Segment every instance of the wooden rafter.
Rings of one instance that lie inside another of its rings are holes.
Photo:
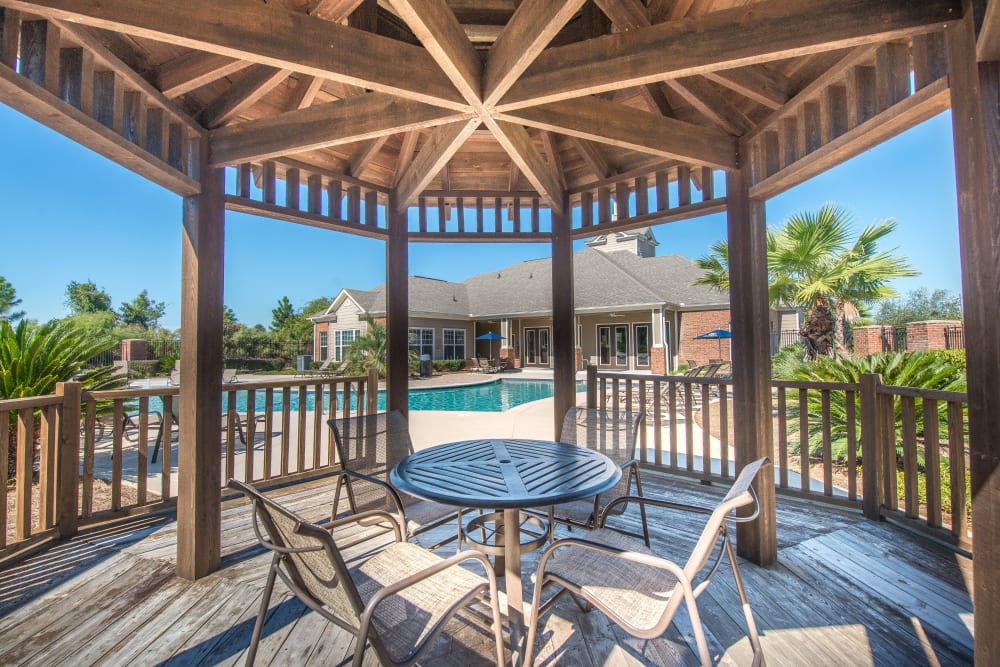
[[[166,97],[172,98],[180,96],[207,84],[234,73],[248,66],[247,62],[216,54],[192,50],[165,63],[156,71],[156,84]]]
[[[584,3],[584,0],[523,0],[491,48],[486,63],[483,79],[484,103],[488,106],[494,106],[508,91],[548,44]]]
[[[316,17],[332,21],[338,21],[342,20],[362,4],[363,0],[311,0],[307,9],[307,13]]]
[[[479,123],[476,118],[463,123],[451,123],[434,129],[420,151],[403,174],[399,177],[396,191],[398,211],[405,209],[437,174],[458,150],[475,130]]]
[[[789,99],[791,86],[786,78],[762,65],[753,65],[748,67],[730,70],[724,70],[706,73],[705,78],[736,92],[771,109],[778,109]]]
[[[226,124],[251,107],[287,78],[291,71],[278,69],[263,65],[254,65],[248,69],[242,78],[233,85],[222,95],[210,103],[198,117],[202,124],[208,128],[214,128]]]
[[[410,28],[468,103],[475,107],[479,106],[482,87],[482,66],[478,55],[452,11],[444,0],[391,0],[393,7]]]
[[[767,0],[750,6],[715,12],[700,18],[678,22],[669,22],[547,50],[538,57],[497,106],[503,111],[664,80],[838,49],[880,40],[900,38],[941,29],[962,14],[957,0],[912,0],[908,2],[874,2],[863,0]]]
[[[610,177],[613,173],[613,169],[599,147],[593,143],[575,136],[571,136],[570,139],[574,144],[586,164],[598,180],[602,180]]]
[[[392,181],[392,186],[396,187],[401,177],[413,158],[418,139],[420,135],[420,131],[414,130],[404,134],[402,140],[394,174]]]
[[[982,27],[977,42],[977,58],[979,62],[1000,61],[1000,0],[989,0],[986,5],[982,19]]]
[[[318,105],[268,118],[247,122],[212,131],[210,163],[214,165],[232,164],[332,146],[352,143],[385,135],[462,120],[466,115],[414,101],[400,99],[385,93],[373,93],[344,100]]]
[[[561,160],[556,142],[556,138],[554,134],[543,130],[540,134],[544,153],[548,161],[552,166],[559,180],[561,187],[565,189],[567,185]]]
[[[3,4],[51,18],[66,19],[97,27],[237,58],[282,69],[288,69],[454,109],[465,109],[465,102],[425,49],[374,34],[305,15],[291,12],[252,0],[177,0],[167,3],[156,0],[103,0],[99,3],[82,0],[3,0]]]
[[[377,155],[388,139],[390,135],[385,135],[364,141],[355,151],[349,160],[348,173],[352,176],[360,178],[364,170],[372,159]]]
[[[737,164],[735,143],[732,138],[722,132],[591,97],[512,111],[502,117],[530,126],[665,157],[722,168],[732,168]]]
[[[288,106],[288,110],[296,110],[305,108],[311,106],[323,84],[323,80],[317,77],[304,75],[299,78],[297,87]]]
[[[701,77],[687,77],[682,79],[675,79],[667,80],[666,84],[710,121],[731,135],[740,136],[754,127],[754,123],[744,114],[729,103],[711,84]]]
[[[562,212],[564,208],[564,189],[554,171],[553,167],[546,162],[523,127],[515,122],[511,122],[490,118],[485,123],[502,147],[507,151],[513,161],[528,180],[555,211]]]

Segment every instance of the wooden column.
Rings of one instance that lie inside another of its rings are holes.
[[[561,428],[566,411],[575,405],[576,393],[575,316],[572,239],[570,235],[571,214],[568,200],[564,200],[562,214],[552,209],[552,346],[554,386],[554,434],[556,438],[560,437]]]
[[[56,455],[57,464],[56,475],[56,495],[57,522],[60,537],[65,538],[76,534],[79,502],[80,434],[81,401],[82,385],[78,382],[57,382],[55,390],[56,394],[63,397],[62,409],[59,425],[58,445]]]
[[[737,471],[749,463],[765,455],[771,456],[773,448],[773,429],[771,399],[771,372],[769,340],[769,315],[765,210],[763,201],[749,198],[749,169],[744,158],[744,167],[727,175],[727,203],[730,280],[730,295],[735,432],[734,436]],[[760,502],[760,516],[755,522],[737,525],[737,547],[740,555],[760,565],[767,565],[777,561],[775,504],[773,467],[769,464],[760,472],[754,485]]]
[[[1000,238],[1000,65],[998,61],[976,63],[976,40],[974,22],[982,20],[986,2],[965,2],[965,18],[952,24],[947,33],[949,79],[952,102],[966,346],[969,413],[969,442],[972,503],[974,628],[976,665],[1000,664],[1000,464],[1000,354],[1000,330],[995,323],[1000,299],[1000,262],[996,261]]]
[[[404,415],[408,413],[408,241],[406,209],[398,210],[396,194],[393,190],[389,197],[389,204],[386,210],[389,236],[386,246],[386,263],[387,361],[387,410],[400,410]]]
[[[224,209],[224,170],[207,166],[207,141],[201,141],[197,156],[192,154],[190,164],[197,164],[202,193],[183,200],[181,382],[179,411],[177,575],[186,579],[198,579],[217,569],[220,563],[221,497],[220,419],[221,411],[221,379],[223,367],[222,313],[223,309]],[[168,437],[163,446],[171,446]]]

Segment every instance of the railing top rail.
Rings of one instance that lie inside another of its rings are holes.
[[[64,401],[62,396],[51,394],[52,395],[33,396],[11,399],[0,400],[0,411],[15,411],[24,408],[37,408],[60,404]]]
[[[967,394],[963,392],[956,392],[900,386],[879,385],[877,389],[877,393],[904,397],[919,398],[951,402],[968,402]]]
[[[367,376],[330,376],[326,377],[307,377],[287,379],[248,381],[220,384],[220,392],[266,389],[270,388],[275,389],[293,388],[332,384],[341,384],[349,382],[367,382]],[[179,395],[180,386],[159,386],[157,387],[133,387],[121,389],[92,391],[83,392],[85,399],[104,400],[127,399],[154,396]]]
[[[797,381],[782,380],[772,379],[772,386],[776,388],[797,389],[805,389],[839,391],[861,391],[861,383],[825,382]]]
[[[598,379],[603,378],[611,380],[617,380],[636,383],[643,382],[647,383],[658,382],[662,383],[666,382],[686,384],[696,384],[727,385],[732,384],[732,380],[731,376],[719,376],[705,377],[678,375],[638,375],[630,373],[598,371]]]

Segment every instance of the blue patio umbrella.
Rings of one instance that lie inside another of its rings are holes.
[[[718,344],[718,353],[721,358],[721,339],[732,339],[732,332],[724,329],[716,329],[696,336],[695,339],[716,339]]]
[[[491,332],[488,332],[484,334],[479,336],[474,340],[480,340],[491,341],[491,345],[490,347],[492,352],[492,341],[503,340],[503,337],[495,333]]]

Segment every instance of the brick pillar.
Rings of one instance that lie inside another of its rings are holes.
[[[853,353],[860,356],[868,356],[883,352],[883,342],[882,335],[885,327],[878,325],[853,327]]]
[[[650,369],[653,374],[662,375],[667,373],[666,347],[661,345],[654,345],[650,351],[650,361],[651,367]]]
[[[139,361],[148,359],[148,342],[143,339],[124,339],[121,343],[121,353],[123,361]]]

